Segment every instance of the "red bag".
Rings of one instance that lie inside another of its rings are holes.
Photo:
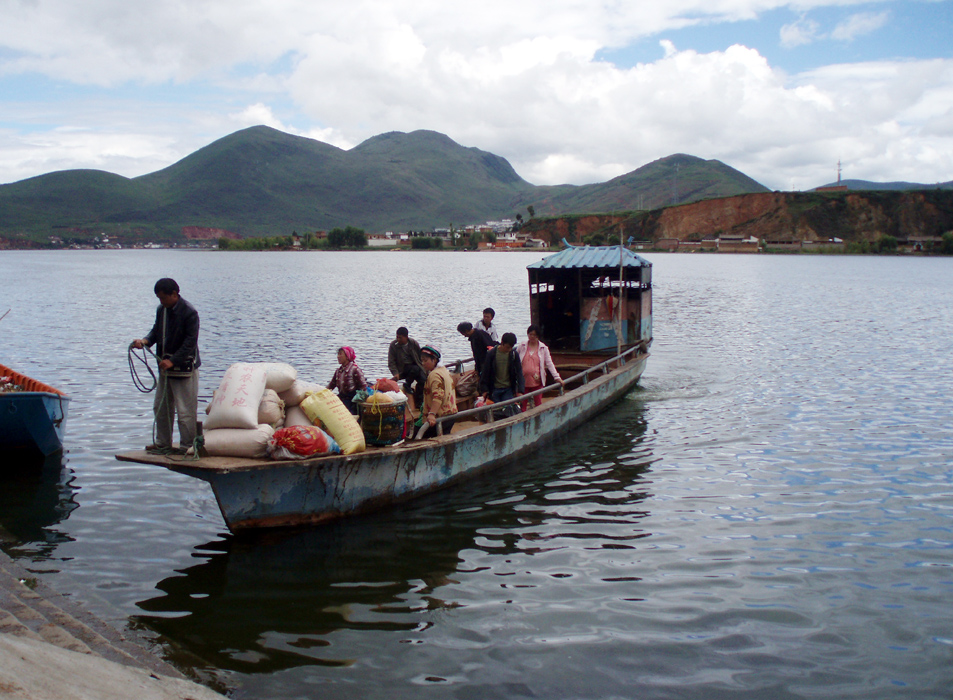
[[[340,453],[340,448],[333,438],[316,426],[302,426],[298,425],[282,428],[275,431],[270,441],[270,445],[274,448],[282,447],[296,455],[303,456],[310,456],[318,454]]]
[[[395,391],[400,391],[400,388],[397,382],[389,378],[382,378],[377,381],[374,388],[378,391],[384,392]]]

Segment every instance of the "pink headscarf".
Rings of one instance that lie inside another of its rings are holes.
[[[343,351],[348,362],[352,362],[356,359],[356,354],[354,350],[349,346],[342,346],[339,350]]]

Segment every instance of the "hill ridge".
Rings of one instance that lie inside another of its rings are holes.
[[[537,215],[661,207],[672,203],[769,190],[723,162],[682,154],[667,156],[601,184],[538,186],[525,181],[505,158],[478,148],[462,146],[445,134],[427,129],[381,133],[348,150],[259,124],[234,132],[203,147],[166,168],[133,178],[92,170],[59,171],[0,186],[0,235],[44,239],[52,233],[101,230],[107,233],[172,240],[181,239],[183,227],[194,226],[228,230],[243,236],[279,235],[353,225],[375,232],[386,230],[416,230],[468,224],[509,217],[533,207]]]

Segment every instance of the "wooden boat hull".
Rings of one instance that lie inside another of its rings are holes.
[[[533,410],[505,419],[441,437],[348,456],[331,456],[298,461],[247,460],[211,457],[199,460],[176,459],[139,452],[119,454],[116,459],[155,464],[207,481],[212,488],[228,528],[233,531],[261,528],[312,524],[379,509],[439,489],[474,476],[526,454],[606,409],[633,388],[644,370],[648,354],[644,353]]]

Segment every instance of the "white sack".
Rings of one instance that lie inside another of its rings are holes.
[[[311,426],[313,424],[304,412],[297,404],[286,408],[284,427],[290,427],[299,425],[304,426]]]
[[[279,396],[285,403],[286,408],[299,405],[306,397],[309,392],[315,392],[325,387],[318,384],[296,379],[287,391],[279,392]]]
[[[274,390],[270,389],[266,389],[258,409],[258,423],[271,425],[275,429],[283,427],[285,416],[285,404]]]
[[[258,425],[258,411],[265,389],[266,372],[261,364],[237,363],[228,368],[214,396],[208,412],[209,416],[205,423],[205,430],[211,430],[225,428],[255,429]]]
[[[270,425],[262,424],[253,429],[237,429],[229,428],[208,430],[204,431],[205,447],[210,456],[217,456],[259,458],[267,456],[268,443],[274,433],[274,429]]]
[[[256,363],[265,369],[266,373],[266,388],[271,389],[279,393],[286,391],[292,386],[296,379],[297,375],[297,370],[291,365],[284,363]]]

